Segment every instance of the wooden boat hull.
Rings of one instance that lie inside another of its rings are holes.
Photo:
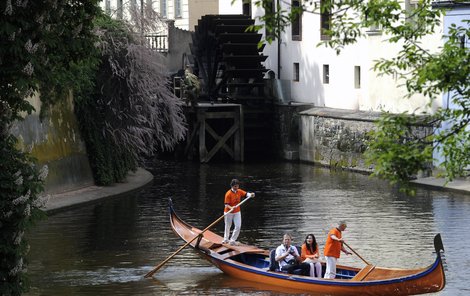
[[[229,246],[221,243],[222,237],[210,231],[201,234],[200,230],[189,225],[178,217],[170,204],[170,221],[174,232],[187,242],[199,235],[198,239],[194,240],[190,245],[200,253],[202,257],[210,262],[229,276],[262,284],[263,286],[271,289],[275,286],[284,289],[304,291],[314,294],[343,295],[411,295],[435,292],[442,290],[445,285],[445,277],[441,254],[443,250],[442,242],[439,234],[435,236],[436,260],[428,267],[413,270],[407,269],[397,269],[383,268],[370,265],[362,269],[344,266],[338,266],[346,279],[337,279],[333,280],[268,271],[267,265],[269,252],[250,245]]]

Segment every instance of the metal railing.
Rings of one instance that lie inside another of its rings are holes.
[[[152,50],[156,50],[156,51],[165,53],[168,52],[168,35],[160,34],[146,34],[145,37],[147,44]]]

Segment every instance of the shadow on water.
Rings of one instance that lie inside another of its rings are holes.
[[[284,291],[228,277],[204,261],[192,249],[185,250],[173,258],[152,280],[144,279],[144,275],[183,244],[170,229],[168,214],[168,198],[172,197],[177,212],[186,222],[203,229],[222,214],[224,193],[228,190],[230,180],[235,177],[241,179],[243,188],[257,193],[256,198],[245,204],[242,210],[243,222],[240,241],[266,248],[273,248],[279,245],[283,232],[292,232],[296,244],[301,244],[306,234],[314,232],[322,250],[327,232],[340,219],[348,220],[348,228],[344,234],[346,240],[364,259],[381,266],[411,268],[427,266],[434,260],[432,240],[435,233],[442,233],[448,265],[446,289],[439,295],[467,295],[470,291],[465,283],[469,276],[470,256],[468,249],[470,242],[466,227],[470,222],[470,196],[419,189],[416,197],[411,198],[393,192],[385,183],[360,174],[331,170],[300,163],[204,164],[156,160],[148,169],[155,175],[154,184],[137,194],[59,213],[40,223],[28,236],[31,246],[29,272],[33,288],[29,295],[224,295],[286,295],[294,291]],[[344,256],[339,260],[343,264],[361,267],[364,263],[355,256]],[[223,222],[212,229],[223,234]]]

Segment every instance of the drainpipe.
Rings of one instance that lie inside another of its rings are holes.
[[[144,0],[141,0],[140,3],[140,17],[141,35],[141,42],[144,42]]]
[[[280,21],[278,17],[277,26],[277,30],[278,28],[279,35],[277,39],[277,69],[278,79],[281,79],[281,42],[280,25]],[[279,12],[280,10],[280,0],[277,0],[276,8]]]

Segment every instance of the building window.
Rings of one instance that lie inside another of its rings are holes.
[[[300,74],[299,67],[299,63],[295,63],[293,64],[294,68],[293,77],[293,81],[300,81]]]
[[[329,84],[329,65],[325,64],[323,66],[323,84]]]
[[[354,66],[354,85],[356,89],[362,88],[361,87],[361,70],[360,66]]]
[[[119,19],[123,19],[123,1],[121,0],[117,0],[117,18]]]
[[[175,0],[174,3],[175,14],[175,18],[182,18],[182,5],[181,0]]]
[[[136,4],[136,1],[138,0],[131,0],[130,3],[130,9],[131,13],[135,13],[136,9],[137,2]]]
[[[302,32],[302,9],[301,5],[300,0],[292,0],[291,4],[291,8],[292,12],[295,12],[294,16],[295,18],[292,22],[291,26],[292,32],[292,40],[296,40],[298,41],[303,39],[301,38]]]
[[[380,35],[382,34],[382,30],[380,24],[373,24],[375,25],[371,25],[366,32],[367,32],[368,35]]]
[[[251,9],[251,0],[243,0],[242,8],[243,10],[243,15],[251,17],[252,16]]]
[[[110,0],[106,0],[105,3],[105,13],[108,15],[112,14],[111,13],[111,9]]]
[[[420,16],[417,15],[416,9],[418,9],[418,0],[406,0],[405,3],[406,16],[406,21],[412,25],[416,25],[416,18]]]
[[[160,0],[160,16],[164,18],[167,18],[167,0]]]
[[[464,34],[463,34],[459,36],[460,42],[460,48],[464,49],[465,48],[470,47],[466,44],[470,44],[469,39],[465,37],[467,36]]]
[[[272,20],[273,20],[274,16],[275,8],[274,0],[270,0],[272,1],[267,1],[263,2],[263,7],[265,11],[265,24],[267,23],[268,24],[272,26],[276,26],[275,25]],[[268,40],[273,40],[275,37],[274,27],[269,28],[265,26],[265,39]]]
[[[320,3],[320,30],[321,40],[328,40],[331,38],[328,34],[331,28],[331,18],[332,20],[331,13],[331,0],[321,0]]]

